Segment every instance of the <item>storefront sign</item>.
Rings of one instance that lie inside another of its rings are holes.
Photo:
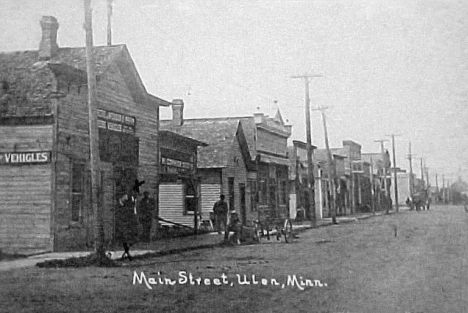
[[[107,127],[107,122],[104,120],[102,120],[98,119],[98,126],[99,128],[103,128],[106,129]]]
[[[135,132],[134,127],[123,125],[122,131],[125,133],[128,133],[133,134]]]
[[[122,132],[122,125],[120,124],[109,122],[108,123],[108,129],[111,130],[115,131]]]
[[[181,173],[179,174],[185,173],[189,173],[194,170],[194,165],[193,163],[181,161],[169,158],[162,157],[161,160],[161,171],[164,173],[175,173],[173,174]]]
[[[14,152],[0,153],[0,165],[13,165],[32,164],[36,164],[51,163],[51,151],[42,151],[40,152],[20,152],[22,153]]]
[[[135,134],[135,127],[136,121],[135,117],[129,116],[114,112],[100,109],[97,110],[98,122],[98,128],[106,128],[113,131],[122,132],[131,134]]]

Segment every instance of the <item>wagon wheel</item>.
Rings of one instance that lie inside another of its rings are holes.
[[[255,223],[254,230],[254,239],[259,243],[261,242],[261,238],[263,235],[263,230],[260,224],[259,223]]]
[[[290,220],[291,219],[286,219],[284,223],[284,226],[282,232],[283,232],[286,243],[288,243],[292,242],[293,237],[292,230],[292,224]]]

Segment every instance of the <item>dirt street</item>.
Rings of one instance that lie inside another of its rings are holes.
[[[50,269],[31,268],[0,273],[2,306],[0,312],[67,312],[71,311],[106,312],[280,312],[468,312],[468,214],[460,207],[434,206],[431,211],[409,212],[371,218],[358,222],[313,229],[299,234],[299,238],[290,244],[273,240],[254,245],[200,250],[162,257],[135,261],[122,268]]]

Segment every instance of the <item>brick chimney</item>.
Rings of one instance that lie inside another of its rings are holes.
[[[52,16],[43,16],[40,23],[42,30],[42,39],[40,43],[39,52],[39,59],[44,60],[48,60],[52,58],[56,54],[58,50],[57,39],[57,32],[59,25],[56,18]]]
[[[176,99],[172,100],[172,110],[173,114],[172,121],[173,126],[179,126],[183,125],[183,114],[184,104],[183,100],[179,99]]]

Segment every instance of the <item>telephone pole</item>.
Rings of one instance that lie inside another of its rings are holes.
[[[337,224],[336,217],[336,190],[335,186],[336,170],[335,166],[329,145],[328,135],[327,128],[325,110],[329,108],[322,106],[312,110],[318,110],[321,112],[324,130],[325,144],[327,152],[328,168],[329,186],[331,199],[330,204],[332,219],[332,224]]]
[[[438,179],[438,175],[436,172],[435,176],[436,182],[435,180],[436,186],[436,203],[439,203],[439,194]]]
[[[85,16],[86,48],[87,73],[88,89],[88,113],[89,133],[90,155],[91,183],[91,200],[94,216],[94,231],[95,251],[98,264],[101,265],[106,257],[104,247],[104,239],[103,216],[102,207],[98,204],[100,197],[101,186],[100,171],[99,140],[98,134],[97,115],[97,97],[94,54],[93,48],[92,17],[91,0],[84,0]]]
[[[426,167],[426,163],[424,163],[425,174],[426,178],[426,184],[428,189],[430,186],[429,170],[429,169],[430,168]]]
[[[381,139],[377,140],[374,140],[375,142],[379,142],[381,146],[381,150],[383,167],[384,187],[385,200],[386,214],[389,214],[389,198],[387,182],[386,162],[385,157],[384,142],[389,141],[386,139]]]
[[[402,136],[400,135],[391,134],[392,142],[392,150],[393,158],[394,178],[394,188],[395,202],[396,210],[397,214],[399,211],[398,192],[398,184],[397,179],[398,181],[397,174],[396,158],[395,145],[395,136]]]
[[[414,194],[414,181],[412,163],[412,158],[413,154],[411,152],[411,142],[409,142],[409,152],[407,156],[409,161],[410,175],[409,179],[410,191],[411,200],[413,200]]]
[[[110,46],[112,45],[112,26],[111,22],[112,16],[112,4],[113,0],[107,0],[107,45]]]
[[[311,119],[310,116],[310,103],[309,86],[310,78],[318,77],[322,77],[322,75],[316,74],[306,74],[302,75],[296,75],[291,78],[300,78],[304,80],[305,86],[305,112],[306,126],[307,148],[307,162],[308,166],[307,170],[308,194],[309,202],[308,200],[307,214],[307,218],[311,219],[312,226],[315,227],[317,223],[316,215],[315,200],[315,181],[313,172],[312,151]]]
[[[445,180],[445,175],[442,175],[442,189],[443,194],[442,196],[443,202],[445,205],[446,201],[446,195]]]
[[[370,161],[370,176],[371,194],[371,201],[372,211],[375,216],[375,211],[374,194],[374,182],[373,171],[374,173],[373,166],[373,160],[371,156]]]
[[[425,182],[424,175],[423,160],[424,160],[422,157],[418,159],[420,159],[420,171],[421,173],[422,187],[424,189],[426,184]]]
[[[447,193],[447,204],[450,204],[451,200],[451,195],[450,184],[450,180],[447,180],[447,187],[446,185]]]

